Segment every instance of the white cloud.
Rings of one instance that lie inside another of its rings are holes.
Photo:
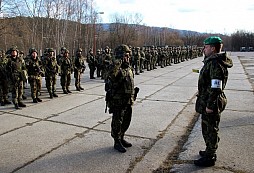
[[[254,16],[254,1],[250,0],[240,0],[242,1],[234,0],[229,1],[221,0],[206,1],[202,0],[95,0],[98,11],[103,11],[105,15],[101,16],[104,22],[110,22],[111,15],[116,13],[120,14],[129,13],[140,13],[143,17],[143,23],[149,26],[172,27],[177,29],[181,29],[190,30],[201,32],[207,32],[232,33],[239,29],[254,32],[254,26],[251,17]]]

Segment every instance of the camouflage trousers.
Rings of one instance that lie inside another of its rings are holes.
[[[76,88],[78,88],[82,85],[80,84],[81,82],[81,72],[77,70],[74,71],[75,84]]]
[[[8,81],[6,80],[1,80],[0,83],[0,102],[2,102],[8,99],[7,97],[8,93]]]
[[[56,75],[50,75],[52,76],[48,75],[50,76],[45,76],[46,86],[47,89],[49,93],[50,94],[54,93],[56,90]]]
[[[32,99],[38,98],[41,88],[42,83],[41,78],[42,77],[32,77],[34,78],[29,78],[29,82],[31,90],[31,95]]]
[[[12,89],[12,101],[15,105],[16,104],[21,101],[23,93],[23,81],[21,80],[15,80],[17,81],[12,81],[12,85],[11,83]]]
[[[111,125],[111,136],[115,139],[119,139],[123,138],[123,137],[125,133],[128,129],[131,121],[132,113],[132,107],[131,105],[127,105],[123,107],[121,107],[113,108],[113,113]]]
[[[69,88],[71,81],[71,73],[63,73],[62,75],[61,73],[60,83],[63,89],[69,89]]]
[[[207,155],[211,155],[212,156],[216,154],[216,149],[217,151],[219,141],[220,139],[218,135],[220,119],[220,114],[218,113],[211,113],[209,114],[205,113],[207,114],[202,114],[202,120],[201,124],[202,128],[202,133],[204,140],[206,144],[206,151]]]

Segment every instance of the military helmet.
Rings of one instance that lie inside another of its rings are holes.
[[[32,54],[34,52],[38,53],[36,52],[38,51],[34,48],[30,48],[29,50],[29,54]]]
[[[82,48],[78,48],[76,52],[82,52]]]
[[[131,52],[130,48],[126,45],[124,44],[122,44],[118,46],[115,48],[115,54],[116,56],[121,58],[125,53],[130,53]]]
[[[48,48],[48,54],[50,52],[54,52],[54,49],[52,48]]]
[[[66,49],[65,48],[64,53],[69,53],[69,51],[70,50]]]
[[[17,46],[13,46],[8,50],[11,51],[17,51],[18,53],[18,47]]]
[[[61,47],[61,51],[66,50],[66,47]]]

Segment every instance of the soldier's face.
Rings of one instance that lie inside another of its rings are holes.
[[[205,45],[203,51],[205,56],[208,57],[214,53],[215,49],[215,47],[210,45]]]
[[[123,58],[123,62],[125,62],[129,63],[130,56],[129,53],[125,53]]]
[[[18,54],[16,50],[13,50],[11,53],[12,57],[16,57]]]
[[[36,59],[38,55],[37,52],[34,52],[31,54],[34,59]]]

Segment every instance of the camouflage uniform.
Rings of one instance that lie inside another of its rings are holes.
[[[47,51],[48,51],[47,56],[43,57],[43,64],[45,71],[45,76],[46,86],[50,96],[50,98],[57,97],[59,96],[56,93],[56,83],[57,75],[59,71],[59,67],[57,63],[56,59],[54,55],[54,50],[52,48],[48,48]]]
[[[8,83],[8,79],[6,67],[8,60],[5,56],[4,51],[2,50],[0,50],[0,98],[1,106],[5,106],[3,105],[12,103],[8,100],[8,88],[9,90]]]
[[[140,61],[141,57],[140,52],[140,48],[138,47],[136,47],[132,53],[134,55],[132,55],[134,60],[133,61],[133,65],[135,70],[135,74],[138,75],[140,74]]]
[[[196,111],[202,115],[202,132],[206,145],[206,150],[202,151],[200,155],[206,156],[194,162],[198,166],[213,166],[216,160],[216,151],[218,147],[219,137],[218,135],[220,118],[221,112],[225,109],[226,103],[226,97],[223,91],[226,85],[228,77],[228,72],[227,68],[231,68],[233,65],[232,60],[228,57],[226,53],[214,53],[204,59],[204,65],[200,72],[198,83],[198,92],[196,104]],[[216,44],[220,43],[221,39],[215,37]],[[207,109],[212,110],[212,112],[207,113]],[[210,42],[207,43],[211,44]]]
[[[114,148],[120,152],[126,152],[126,149],[123,147],[130,147],[131,144],[124,140],[124,135],[129,127],[131,121],[132,113],[132,107],[134,100],[134,77],[133,70],[129,63],[126,59],[130,60],[129,54],[130,50],[127,45],[119,45],[115,50],[115,59],[113,63],[112,67],[106,80],[105,87],[106,93],[107,91],[106,98],[107,105],[109,108],[109,113],[113,113],[111,127],[111,135],[114,139],[115,143]]]
[[[85,62],[85,61],[81,53],[82,53],[82,49],[80,48],[76,51],[76,55],[74,65],[74,73],[75,83],[76,89],[77,91],[84,90],[83,86],[82,88],[81,85],[81,74],[84,73],[85,69],[86,69]]]
[[[95,79],[94,74],[94,73],[96,69],[96,60],[92,50],[90,50],[87,56],[87,62],[89,67],[90,73],[90,79]]]
[[[101,77],[102,63],[102,55],[100,49],[98,49],[95,57],[96,67],[97,70],[96,71],[97,77]]]
[[[37,55],[37,51],[35,48],[31,48],[29,51],[29,56],[26,58],[28,58],[26,62],[26,66],[28,71],[28,81],[30,85],[31,91],[31,96],[33,100],[34,103],[37,103],[43,101],[39,98],[39,94],[41,89],[42,81],[41,77],[43,74],[43,72],[42,63]]]
[[[61,71],[60,76],[60,83],[62,87],[63,92],[64,94],[73,93],[70,90],[71,76],[71,75],[73,71],[73,65],[72,61],[69,57],[69,51],[66,49],[64,52],[63,56],[60,62],[60,67]]]
[[[102,65],[103,63],[102,68],[102,72],[101,76],[102,74],[102,79],[106,79],[108,75],[109,69],[110,66],[112,62],[112,58],[109,47],[107,46],[106,46],[102,55]]]
[[[26,106],[22,101],[21,103],[23,92],[23,82],[26,81],[26,69],[24,61],[18,55],[18,51],[17,47],[13,47],[9,49],[11,53],[8,57],[7,70],[9,75],[11,88],[12,92],[12,101],[15,106],[16,109],[19,109],[19,107],[26,107]]]

